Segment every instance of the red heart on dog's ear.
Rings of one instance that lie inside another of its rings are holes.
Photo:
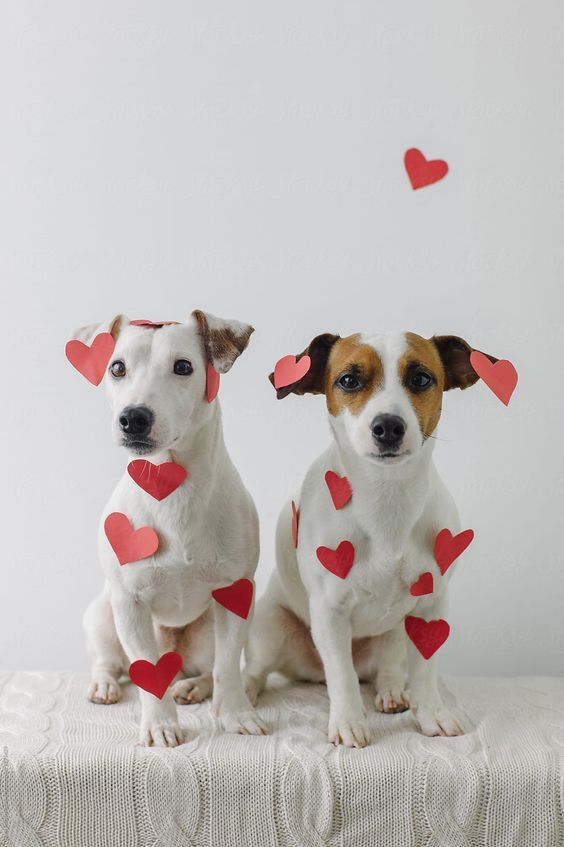
[[[325,473],[325,481],[332,499],[335,509],[339,510],[351,499],[353,491],[347,477],[342,477],[330,470]]]
[[[448,171],[448,164],[443,160],[427,160],[420,150],[416,148],[411,148],[405,153],[404,160],[405,167],[413,189],[415,190],[433,184],[444,178]]]
[[[175,462],[166,462],[156,465],[147,460],[137,459],[130,462],[127,469],[130,476],[139,486],[157,500],[162,501],[179,487],[188,477],[188,473],[185,468]]]
[[[479,351],[472,351],[470,358],[470,362],[474,370],[501,402],[507,406],[517,385],[518,379],[518,374],[513,364],[507,360],[498,360],[493,364],[486,355]]]
[[[212,596],[222,607],[244,619],[247,619],[252,603],[254,588],[253,582],[249,579],[243,578],[226,587],[217,589],[211,592]]]
[[[296,506],[295,502],[292,500],[291,504],[292,510],[292,535],[293,545],[297,550],[298,544],[299,518],[299,511]]]
[[[274,370],[274,388],[279,389],[300,381],[308,372],[311,366],[311,360],[308,355],[304,355],[297,362],[295,356],[288,355],[281,358],[276,364]]]
[[[76,339],[68,341],[65,348],[66,357],[73,367],[90,382],[94,385],[99,385],[103,378],[108,364],[115,347],[115,340],[109,331],[97,334],[90,346]]]
[[[183,659],[179,653],[169,652],[160,657],[155,665],[148,661],[143,659],[133,662],[129,668],[129,675],[132,682],[140,688],[152,694],[159,699],[163,697],[171,682],[182,667]]]
[[[141,327],[158,329],[164,326],[177,325],[180,323],[176,321],[170,321],[154,322],[149,320],[143,319],[138,319],[130,321],[130,325],[135,326]]]
[[[450,628],[448,623],[442,619],[427,621],[422,618],[414,616],[408,616],[405,620],[405,629],[408,636],[423,657],[428,661],[447,639],[450,633]]]
[[[410,594],[413,596],[424,596],[433,593],[434,589],[434,583],[433,574],[430,572],[425,572],[420,575],[417,581],[410,586]]]
[[[324,546],[318,547],[316,552],[318,559],[323,566],[329,571],[340,578],[345,579],[353,566],[355,557],[355,549],[352,543],[347,540],[343,540],[335,550]]]
[[[219,391],[220,383],[220,374],[214,369],[212,364],[208,362],[206,374],[206,394],[207,402],[210,403],[215,399]]]
[[[474,532],[470,529],[463,531],[455,536],[449,530],[445,528],[438,533],[435,540],[434,551],[434,556],[442,575],[444,575],[453,562],[465,551],[472,541],[474,537]]]
[[[105,534],[121,565],[142,560],[152,555],[159,549],[159,539],[155,530],[147,526],[134,530],[127,516],[119,512],[114,512],[107,517],[104,523]]]

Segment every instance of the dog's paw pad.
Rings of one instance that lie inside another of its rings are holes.
[[[106,705],[114,704],[119,701],[121,694],[121,690],[119,684],[115,681],[105,680],[101,681],[93,680],[88,691],[88,698],[92,703]]]

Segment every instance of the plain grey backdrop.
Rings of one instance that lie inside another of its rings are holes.
[[[255,325],[251,346],[223,382],[221,394],[227,443],[261,513],[263,551],[257,579],[260,592],[273,565],[273,530],[278,509],[329,436],[322,397],[291,398],[278,403],[266,375],[280,355],[299,352],[316,333],[396,329],[461,335],[478,348],[516,363],[520,384],[508,410],[483,385],[446,395],[435,458],[458,502],[464,526],[475,528],[476,539],[452,582],[451,637],[439,656],[444,671],[480,674],[560,674],[564,659],[562,516],[564,370],[562,348],[563,114],[564,14],[557,0],[383,3],[322,0],[180,2],[52,0],[7,0],[0,13],[2,116],[0,175],[2,326],[0,667],[30,669],[87,669],[80,619],[84,608],[102,583],[94,548],[98,516],[127,456],[112,444],[105,395],[80,378],[65,361],[64,346],[75,327],[124,312],[131,318],[182,319],[196,306]],[[450,174],[439,184],[413,192],[403,169],[403,153],[411,146],[449,162]]]

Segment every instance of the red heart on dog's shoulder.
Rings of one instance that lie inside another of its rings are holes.
[[[410,586],[410,594],[413,596],[424,596],[433,593],[434,589],[434,583],[433,574],[430,572],[425,572],[420,575],[417,581]]]
[[[156,465],[147,460],[137,459],[130,462],[127,469],[130,476],[139,486],[157,500],[162,501],[179,487],[188,477],[188,473],[185,468],[175,462],[166,462]]]
[[[325,481],[332,499],[335,509],[340,510],[351,498],[353,492],[349,481],[347,477],[342,477],[330,469],[325,475]]]
[[[159,539],[155,530],[147,526],[134,530],[127,516],[119,512],[114,512],[107,516],[104,525],[105,534],[121,565],[141,560],[152,555],[159,549]]]
[[[435,540],[434,551],[435,559],[442,575],[444,575],[453,562],[465,551],[472,541],[474,537],[474,533],[472,529],[465,530],[454,536],[452,534],[449,529],[444,528],[438,533]]]
[[[152,694],[159,699],[163,697],[171,682],[182,667],[183,659],[179,653],[169,652],[162,655],[154,666],[150,661],[142,659],[134,662],[129,666],[129,675],[132,682],[140,688]]]
[[[405,629],[408,636],[418,650],[425,659],[429,660],[448,638],[450,633],[450,628],[448,623],[442,619],[427,621],[422,618],[414,616],[408,616],[405,620]]]
[[[323,566],[329,571],[340,578],[345,579],[353,566],[355,557],[355,549],[352,543],[347,540],[343,540],[335,550],[322,546],[318,547],[316,552],[318,559]]]
[[[180,323],[176,321],[170,321],[154,322],[149,320],[143,319],[138,319],[130,321],[130,325],[141,327],[158,329],[164,326],[177,325]]]
[[[243,578],[226,587],[217,589],[211,592],[212,596],[222,607],[244,619],[247,619],[252,603],[254,588],[253,582],[249,579]]]
[[[76,339],[67,342],[65,349],[66,357],[73,367],[90,382],[94,385],[99,385],[105,373],[106,369],[115,347],[115,340],[109,332],[102,332],[97,335],[90,346]]]
[[[416,148],[411,148],[405,153],[404,160],[405,167],[413,189],[415,190],[435,183],[444,178],[448,171],[448,164],[443,160],[427,160],[421,151]]]
[[[518,374],[513,364],[507,360],[499,360],[493,364],[486,355],[479,351],[472,351],[470,358],[471,365],[474,370],[501,402],[507,406],[517,385],[518,379]]]
[[[219,391],[220,383],[220,375],[213,367],[211,363],[208,362],[206,374],[206,394],[207,402],[210,403],[215,399]]]
[[[292,526],[291,524],[293,546],[297,549],[298,545],[299,518],[299,511],[296,506],[295,502],[292,500],[291,504],[292,510]]]
[[[295,356],[287,355],[279,360],[276,364],[274,370],[274,385],[276,389],[279,389],[300,381],[307,373],[311,366],[311,358],[306,354],[297,361]]]

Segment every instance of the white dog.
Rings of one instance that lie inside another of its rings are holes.
[[[266,731],[243,690],[239,661],[249,622],[212,601],[211,591],[246,577],[252,580],[259,556],[258,523],[255,507],[228,455],[223,438],[219,401],[206,401],[206,373],[209,362],[218,373],[226,373],[246,347],[253,327],[195,311],[186,323],[151,328],[134,326],[120,315],[107,327],[87,327],[76,336],[87,343],[100,331],[110,331],[116,343],[104,381],[111,402],[114,435],[132,457],[149,456],[155,464],[173,460],[188,470],[188,478],[178,489],[161,501],[152,498],[125,472],[104,510],[99,537],[99,553],[106,580],[103,592],[88,608],[84,622],[93,665],[90,699],[97,703],[116,703],[120,694],[118,679],[134,660],[145,659],[155,664],[161,654],[173,650],[183,654],[185,678],[177,680],[161,700],[141,690],[141,743],[173,747],[183,741],[175,703],[199,702],[213,692],[215,710],[227,731],[256,734]],[[121,566],[104,532],[104,519],[112,512],[123,512],[135,527],[148,525],[156,530],[161,542],[156,555]]]
[[[277,564],[264,597],[258,602],[247,649],[246,685],[251,700],[255,702],[271,670],[300,680],[326,681],[330,702],[329,741],[362,748],[370,739],[358,678],[375,683],[377,709],[386,712],[402,711],[410,705],[425,735],[456,735],[463,732],[440,698],[434,659],[426,660],[406,636],[403,619],[414,614],[428,621],[444,617],[446,588],[452,569],[443,576],[432,557],[436,534],[445,527],[455,534],[460,526],[456,507],[432,463],[433,435],[440,418],[443,390],[472,386],[479,378],[470,365],[471,347],[462,339],[451,336],[426,339],[410,334],[355,335],[345,338],[327,334],[316,337],[300,356],[309,355],[312,365],[304,377],[277,392],[280,399],[292,393],[325,393],[334,443],[310,466],[294,504],[287,503],[279,518],[276,542]],[[322,566],[318,547],[336,549],[344,539],[354,546],[354,563],[344,579]],[[328,470],[348,479],[350,489],[336,509],[324,478]],[[409,591],[425,571],[433,574],[434,592],[419,598]],[[299,510],[297,549],[291,528],[295,507]],[[406,694],[406,650],[410,701]]]

